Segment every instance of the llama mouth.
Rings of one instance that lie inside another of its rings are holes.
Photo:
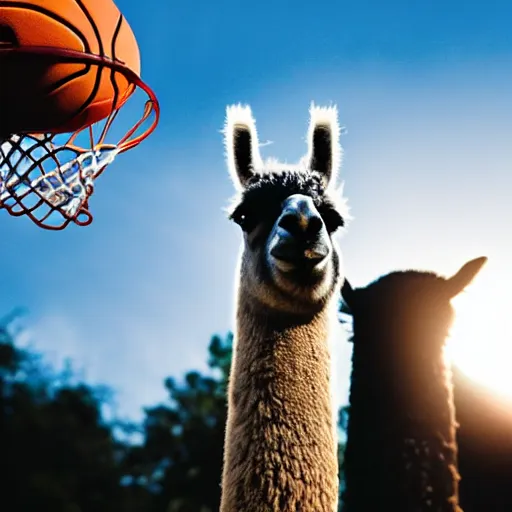
[[[287,271],[298,269],[309,270],[314,270],[321,266],[325,263],[330,252],[329,248],[326,244],[319,242],[312,244],[302,244],[281,242],[274,245],[269,251],[270,255],[275,261],[277,266],[280,270]]]

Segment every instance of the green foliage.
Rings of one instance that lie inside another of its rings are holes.
[[[165,383],[171,403],[146,409],[144,428],[145,439],[143,446],[132,448],[128,462],[132,468],[131,486],[141,486],[153,492],[154,510],[167,510],[171,512],[213,512],[219,508],[223,442],[226,417],[226,388],[231,359],[232,339],[230,334],[225,341],[216,335],[211,341],[209,348],[209,367],[219,375],[215,376],[204,376],[195,371],[187,372],[182,385],[172,378],[168,378]]]
[[[116,510],[121,490],[118,484],[120,474],[116,459],[116,444],[112,436],[110,427],[102,422],[100,410],[101,404],[94,389],[83,384],[72,386],[52,386],[57,377],[48,374],[36,355],[16,348],[10,326],[11,320],[0,328],[0,450],[3,470],[2,493],[2,510],[16,512],[28,510],[50,510],[54,512],[99,512]]]

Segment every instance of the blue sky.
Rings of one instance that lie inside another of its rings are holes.
[[[140,419],[140,408],[166,398],[162,380],[191,368],[205,368],[206,348],[212,333],[224,333],[232,327],[233,273],[238,251],[239,231],[226,220],[222,210],[233,192],[224,163],[221,131],[226,104],[242,102],[251,104],[262,140],[273,141],[261,150],[266,155],[294,162],[304,153],[309,103],[338,103],[341,124],[347,129],[341,141],[346,154],[341,174],[355,219],[341,242],[349,278],[359,286],[392,269],[419,267],[450,274],[470,258],[486,253],[491,260],[470,294],[488,325],[475,326],[475,331],[489,338],[468,343],[466,369],[473,369],[485,343],[494,338],[494,360],[512,336],[505,325],[507,292],[512,286],[510,228],[512,216],[512,39],[510,35],[511,3],[505,0],[484,2],[346,1],[177,2],[117,0],[138,38],[142,57],[142,75],[158,95],[162,110],[161,124],[153,136],[130,153],[119,157],[99,180],[90,206],[96,219],[88,228],[72,227],[57,233],[43,231],[25,220],[0,212],[0,232],[4,242],[1,312],[20,304],[30,309],[30,341],[56,362],[70,355],[91,381],[112,385],[117,391],[120,414]],[[348,384],[350,348],[339,330],[336,350],[339,372],[339,401],[343,401]]]

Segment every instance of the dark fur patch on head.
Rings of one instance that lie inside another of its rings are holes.
[[[246,188],[242,193],[237,204],[230,214],[230,219],[238,223],[244,215],[251,223],[251,219],[258,222],[266,221],[273,222],[280,214],[283,202],[292,195],[297,194],[307,195],[312,198],[315,205],[327,225],[332,221],[340,226],[344,226],[345,222],[342,215],[337,211],[335,203],[326,193],[322,176],[314,171],[305,171],[286,170],[282,171],[255,175],[248,181]]]
[[[421,297],[423,301],[427,298],[433,298],[440,293],[444,279],[432,272],[423,272],[408,270],[410,271],[396,271],[391,273],[376,280],[365,288],[366,302],[371,296],[376,302],[387,303],[394,303],[398,302],[403,304],[408,299],[413,299],[416,297]]]
[[[256,202],[262,205],[262,201],[281,202],[291,195],[296,194],[303,194],[312,197],[317,207],[320,204],[325,193],[320,174],[314,171],[283,171],[278,173],[269,173],[253,176],[249,182],[247,187],[243,194],[243,198],[244,202]]]
[[[396,271],[380,277],[365,287],[352,290],[348,299],[350,308],[356,310],[364,306],[365,311],[369,309],[377,312],[390,307],[403,309],[410,302],[416,303],[415,299],[420,298],[422,303],[440,294],[444,280],[436,274],[432,272],[424,272],[409,270],[405,271]]]

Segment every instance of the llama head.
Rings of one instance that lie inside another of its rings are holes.
[[[346,279],[342,288],[342,298],[344,303],[341,307],[341,311],[353,316],[355,334],[358,342],[374,341],[380,345],[377,349],[389,350],[391,344],[402,347],[410,343],[421,344],[425,350],[438,350],[444,343],[453,319],[453,309],[449,301],[459,294],[470,284],[487,261],[487,257],[481,257],[465,263],[456,274],[449,278],[443,278],[432,272],[408,271],[394,272],[382,277],[364,288],[353,289]]]
[[[307,155],[296,165],[281,164],[275,161],[262,162],[259,152],[259,144],[255,123],[249,106],[228,106],[225,130],[225,142],[229,171],[238,193],[230,212],[230,219],[239,225],[243,231],[244,243],[240,270],[241,274],[240,286],[254,298],[270,307],[291,312],[306,311],[323,306],[332,296],[340,277],[340,256],[332,235],[344,225],[348,216],[344,201],[336,198],[335,183],[340,160],[339,131],[336,108],[311,107],[308,140],[309,147]]]

